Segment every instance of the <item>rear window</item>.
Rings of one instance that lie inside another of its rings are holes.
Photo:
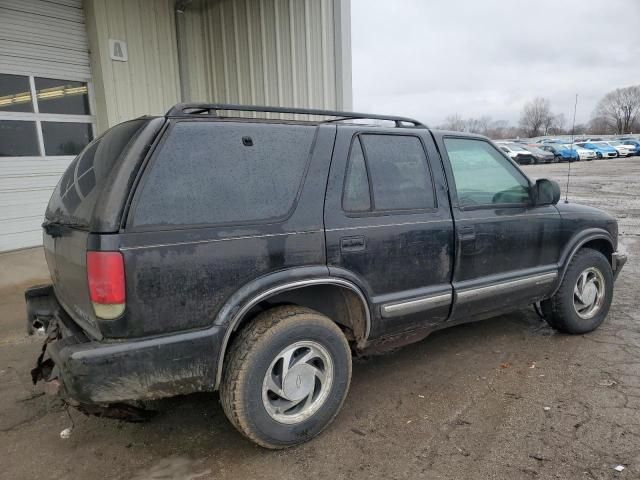
[[[149,120],[139,119],[120,124],[112,128],[86,146],[72,162],[63,175],[52,195],[45,217],[49,220],[88,228],[97,199],[105,186],[108,175],[141,130]]]
[[[132,222],[132,226],[185,226],[251,223],[282,219],[292,210],[307,166],[316,130],[315,126],[252,123],[196,122],[185,121],[176,123],[153,163],[141,188]]]

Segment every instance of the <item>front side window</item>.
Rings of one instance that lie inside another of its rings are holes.
[[[530,200],[529,193],[529,184],[526,178],[497,150],[489,143],[483,140],[456,138],[445,138],[444,142],[453,172],[460,207],[468,207],[484,205],[511,204],[528,204]]]
[[[381,211],[427,209],[436,207],[432,181],[425,152],[418,137],[405,135],[361,134],[354,140],[348,166],[343,201],[343,208],[348,211],[359,211],[374,210]]]
[[[154,161],[143,184],[133,219],[133,226],[187,226],[253,223],[282,219],[292,210],[308,163],[316,130],[315,126],[253,123],[200,122],[185,121],[176,123]]]

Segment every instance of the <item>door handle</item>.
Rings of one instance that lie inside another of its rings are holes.
[[[341,248],[341,251],[353,252],[354,251],[360,251],[364,250],[366,245],[364,236],[356,236],[352,237],[347,237],[341,238],[340,244]]]
[[[458,236],[461,241],[471,241],[475,240],[476,236],[475,231],[475,227],[472,225],[465,225],[458,227]]]

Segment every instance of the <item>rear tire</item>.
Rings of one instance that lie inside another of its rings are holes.
[[[294,306],[283,306],[271,309],[257,316],[253,321],[243,328],[232,344],[224,370],[220,391],[220,399],[225,413],[233,425],[250,440],[265,448],[280,449],[303,443],[316,436],[331,423],[339,411],[347,395],[351,377],[351,352],[345,336],[338,326],[326,316],[310,309]]]
[[[555,294],[549,299],[541,303],[542,311],[548,324],[559,331],[571,334],[581,334],[593,331],[603,322],[609,312],[613,293],[613,277],[611,265],[604,255],[598,251],[588,248],[584,248],[577,252],[571,260],[560,286]]]

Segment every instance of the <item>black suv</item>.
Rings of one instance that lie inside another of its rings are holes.
[[[144,117],[117,125],[89,144],[67,169],[52,196],[46,213],[44,246],[52,284],[27,290],[28,328],[47,331],[47,342],[32,377],[54,382],[69,403],[90,412],[136,401],[218,389],[225,414],[244,435],[264,447],[280,448],[304,442],[321,432],[338,413],[350,385],[352,353],[380,351],[419,340],[438,329],[494,316],[539,302],[549,325],[566,333],[586,333],[598,327],[609,311],[615,278],[627,258],[617,252],[617,222],[613,217],[595,208],[559,202],[560,190],[553,180],[530,180],[497,146],[483,136],[431,130],[412,119],[342,112],[229,105],[179,104],[162,117]]]

